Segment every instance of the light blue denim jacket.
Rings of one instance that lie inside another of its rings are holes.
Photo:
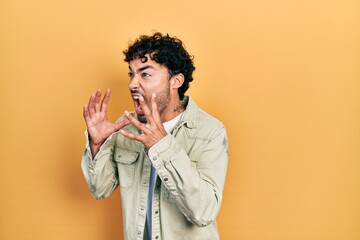
[[[223,124],[199,108],[190,97],[186,96],[182,102],[186,108],[181,119],[172,132],[154,145],[147,152],[142,143],[128,139],[117,132],[113,134],[104,142],[96,156],[92,158],[88,140],[82,159],[82,171],[93,195],[97,200],[107,197],[120,185],[125,240],[138,240],[147,239],[145,228],[146,213],[151,163],[155,168],[158,175],[153,196],[152,215],[152,239],[157,240],[215,240],[219,238],[215,219],[220,209],[228,162],[228,145],[226,132]],[[127,125],[124,130],[134,133],[139,134],[139,130],[132,125]]]

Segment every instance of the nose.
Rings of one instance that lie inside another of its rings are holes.
[[[139,86],[139,80],[138,80],[136,75],[134,75],[131,79],[129,84],[129,88],[132,89],[137,89]]]

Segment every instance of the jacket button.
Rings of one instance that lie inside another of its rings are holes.
[[[168,178],[164,178],[164,181],[168,181]]]
[[[155,157],[154,155],[153,160],[156,161],[157,159],[156,155]]]

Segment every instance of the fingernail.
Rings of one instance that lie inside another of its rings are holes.
[[[128,111],[127,110],[124,112],[125,116],[129,116],[130,115]]]
[[[144,99],[142,95],[140,95],[139,99],[141,100],[139,101],[144,101]]]
[[[152,94],[154,98],[155,96],[156,98],[156,93],[155,92]]]

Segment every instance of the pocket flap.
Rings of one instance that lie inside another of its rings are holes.
[[[117,147],[115,149],[115,153],[114,160],[117,162],[125,164],[130,164],[136,161],[139,154],[139,152],[136,152],[121,148]]]

